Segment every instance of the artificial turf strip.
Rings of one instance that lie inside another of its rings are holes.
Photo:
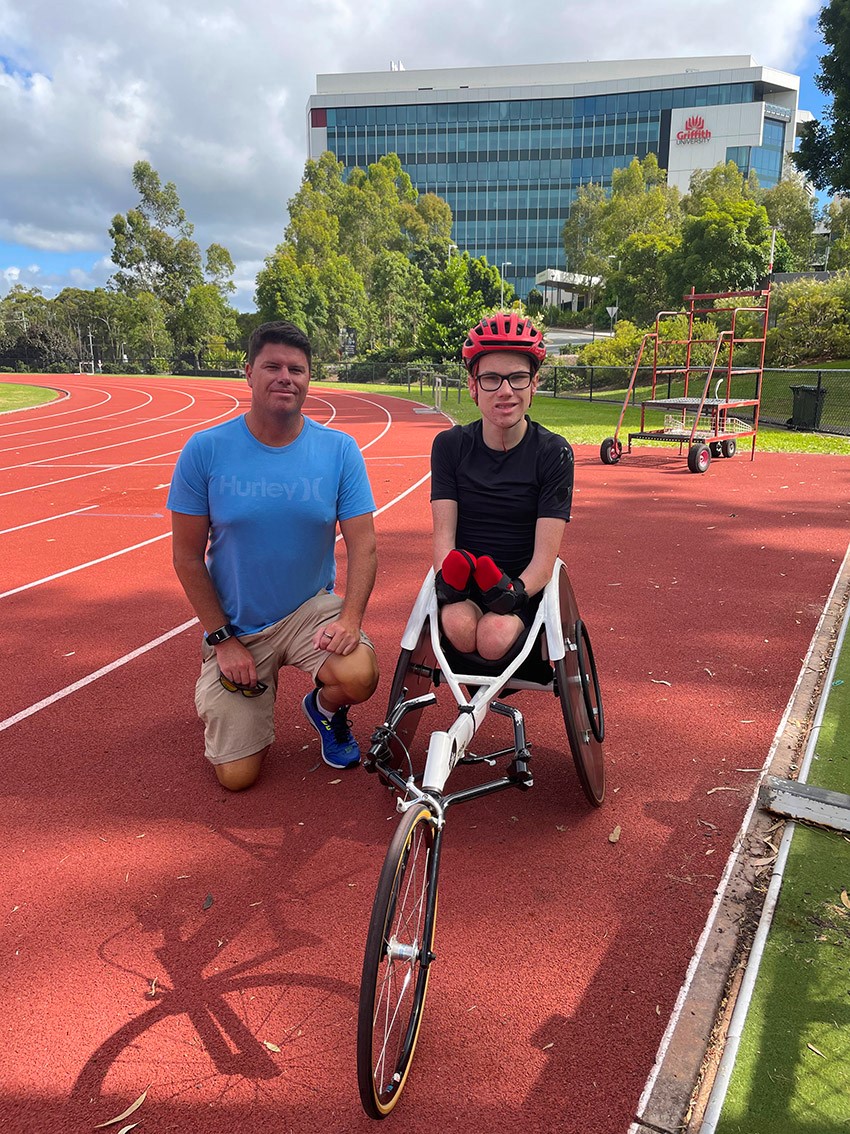
[[[798,825],[794,833],[780,895],[718,1129],[719,1134],[846,1134],[850,1129],[850,910],[845,903],[850,886],[850,835]],[[835,672],[808,782],[837,791],[850,792],[850,771],[846,743],[850,713],[850,642],[847,638]]]

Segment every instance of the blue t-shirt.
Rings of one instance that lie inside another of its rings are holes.
[[[166,504],[174,512],[210,516],[210,531],[206,563],[227,619],[239,634],[255,633],[287,616],[320,590],[334,590],[336,522],[374,511],[375,506],[362,455],[351,437],[305,418],[301,432],[293,442],[283,447],[270,447],[255,439],[242,416],[192,435],[179,455]]]

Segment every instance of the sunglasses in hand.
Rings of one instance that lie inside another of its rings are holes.
[[[245,697],[250,698],[259,696],[267,690],[268,686],[259,680],[255,686],[249,686],[235,682],[221,674],[219,678],[219,682],[226,691],[233,693],[240,693]]]

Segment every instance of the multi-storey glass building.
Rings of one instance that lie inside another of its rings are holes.
[[[773,186],[781,175],[784,152],[792,149],[797,122],[808,116],[798,110],[798,77],[758,65],[750,56],[582,63],[321,75],[308,104],[309,155],[314,158],[328,149],[349,169],[371,163],[386,153],[396,152],[419,192],[434,192],[448,201],[454,216],[453,238],[459,247],[500,267],[521,296],[527,294],[539,272],[566,268],[560,233],[579,185],[592,181],[610,185],[613,170],[655,152],[670,181],[686,192],[693,171],[733,159],[745,174],[754,168],[762,186]]]

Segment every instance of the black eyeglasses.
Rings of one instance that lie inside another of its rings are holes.
[[[522,390],[528,388],[532,380],[532,374],[527,371],[519,371],[505,376],[490,372],[477,375],[476,380],[480,388],[486,392],[494,392],[500,389],[504,381],[507,381],[513,390]]]
[[[250,698],[257,697],[264,693],[269,686],[259,680],[255,686],[248,686],[234,682],[220,674],[219,681],[223,688],[229,692],[234,693],[240,693],[245,697]]]

